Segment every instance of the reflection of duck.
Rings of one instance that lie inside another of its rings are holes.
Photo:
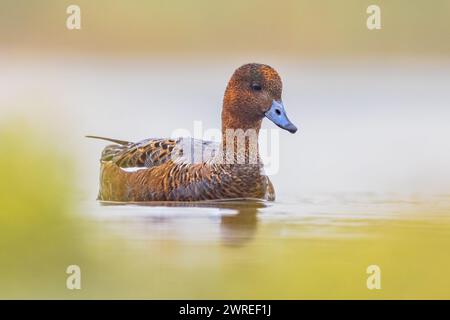
[[[260,201],[243,201],[231,203],[227,208],[238,210],[236,215],[225,215],[221,217],[221,227],[222,241],[227,245],[242,245],[254,238],[257,229],[258,219],[257,215],[260,208],[266,207],[265,203]]]
[[[254,238],[257,229],[258,219],[257,215],[260,209],[267,207],[267,202],[259,200],[219,200],[217,201],[183,202],[134,202],[133,205],[154,207],[165,206],[163,207],[198,208],[207,208],[228,209],[237,212],[234,214],[224,214],[220,216],[220,229],[221,239],[224,244],[233,246],[242,245]],[[146,219],[147,223],[154,223],[169,222],[173,219],[168,216],[159,216],[155,219]],[[131,202],[114,202],[102,201],[101,204],[105,206],[127,205]]]
[[[275,196],[272,184],[263,171],[263,166],[259,157],[257,139],[263,118],[267,117],[280,127],[293,133],[298,129],[288,120],[281,99],[282,83],[278,73],[270,66],[259,64],[247,64],[237,69],[229,81],[224,97],[222,113],[222,144],[186,138],[174,139],[149,139],[134,143],[106,138],[93,137],[111,141],[116,144],[105,147],[101,157],[100,200],[121,201],[190,201],[237,198],[252,198],[273,200]]]

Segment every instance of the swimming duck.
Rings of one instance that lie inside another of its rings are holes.
[[[88,137],[106,140],[115,143],[104,148],[101,157],[99,200],[108,201],[194,201],[244,198],[261,199],[273,201],[275,197],[273,185],[263,171],[263,165],[258,152],[258,136],[263,118],[267,118],[281,128],[293,133],[297,131],[296,126],[288,119],[281,99],[282,83],[280,76],[271,66],[253,63],[243,65],[236,70],[229,81],[224,95],[222,111],[222,143],[186,138],[171,139],[155,138],[147,139],[136,143],[95,136]]]

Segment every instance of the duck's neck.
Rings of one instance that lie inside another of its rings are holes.
[[[262,119],[253,119],[249,117],[245,117],[245,113],[242,117],[233,116],[225,107],[222,112],[222,146],[223,156],[227,164],[260,164],[258,140]]]

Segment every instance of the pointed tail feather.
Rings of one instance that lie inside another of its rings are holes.
[[[127,145],[132,144],[132,142],[120,140],[104,137],[89,135],[84,136],[87,138],[98,139],[107,141],[112,142],[117,144],[126,146]]]

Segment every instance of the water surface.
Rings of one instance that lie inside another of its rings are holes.
[[[401,199],[397,196],[357,194],[318,194],[311,198],[303,198],[288,202],[232,201],[185,204],[176,203],[114,204],[86,203],[87,219],[97,227],[91,239],[96,246],[107,247],[101,254],[107,257],[124,255],[125,259],[117,262],[125,271],[136,268],[136,273],[114,279],[118,287],[132,291],[109,294],[117,296],[181,298],[323,298],[444,298],[450,295],[450,278],[446,275],[450,264],[449,246],[450,242],[450,196],[444,195],[426,199],[416,198]],[[366,288],[367,267],[374,264],[380,266],[382,273],[382,289],[373,291]],[[116,242],[120,242],[124,249],[107,246]],[[135,284],[132,279],[143,279]]]

